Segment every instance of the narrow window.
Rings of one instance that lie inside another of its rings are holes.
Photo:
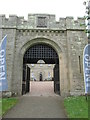
[[[79,64],[80,74],[81,72],[81,59],[79,55]]]

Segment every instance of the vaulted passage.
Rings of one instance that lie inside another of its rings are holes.
[[[29,65],[32,64],[41,64],[37,62],[40,60],[42,61],[42,59],[45,63],[45,65],[50,64],[50,65],[54,65],[53,72],[53,78],[52,76],[51,81],[54,81],[54,91],[56,94],[60,94],[60,83],[59,78],[60,80],[59,75],[59,60],[57,52],[49,45],[47,44],[36,44],[27,49],[24,55],[23,60],[23,75],[22,94],[24,94],[30,92],[30,79],[31,81],[30,77],[31,78],[30,76],[31,74]],[[43,78],[43,69],[39,74],[40,81],[44,81]]]

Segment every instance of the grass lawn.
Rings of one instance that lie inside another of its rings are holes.
[[[64,99],[64,104],[66,111],[68,115],[68,118],[88,118],[88,101],[86,101],[85,96],[79,96],[77,97],[69,97]]]
[[[3,99],[0,99],[0,108],[1,110],[0,110],[0,116],[4,115],[11,108],[18,102],[18,99],[17,98],[3,98]],[[2,109],[1,108],[2,108]]]

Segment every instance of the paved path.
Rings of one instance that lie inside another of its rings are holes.
[[[59,96],[44,96],[46,97],[42,96],[36,96],[38,97],[33,96],[22,96],[19,101],[19,103],[8,112],[4,117],[5,118],[66,118],[66,115],[64,110],[63,101],[61,97]]]
[[[30,82],[30,84],[31,88],[30,86],[31,91],[30,89],[31,92],[19,98],[19,103],[8,112],[4,117],[7,118],[66,118],[65,110],[64,109],[63,100],[61,96],[55,94],[54,92],[53,81],[49,82],[45,82],[47,81],[43,82]]]
[[[37,81],[39,82],[35,81],[31,81],[30,84],[30,93],[26,94],[29,96],[55,96],[54,89],[54,82],[52,81],[44,81],[46,82],[42,81]]]

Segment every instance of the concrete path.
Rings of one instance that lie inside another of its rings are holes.
[[[66,116],[63,103],[63,99],[59,96],[22,96],[19,101],[19,103],[8,112],[4,117],[5,118],[66,118]]]

